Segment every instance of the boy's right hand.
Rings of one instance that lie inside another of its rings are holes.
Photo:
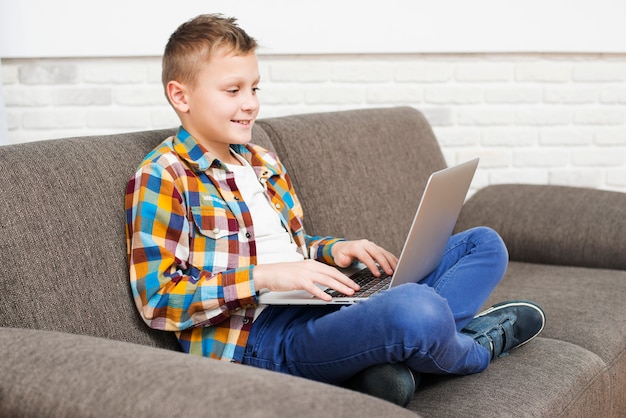
[[[256,265],[253,270],[254,281],[256,290],[267,289],[274,291],[304,290],[321,299],[327,301],[331,301],[332,297],[317,286],[319,285],[326,286],[347,295],[351,295],[360,288],[355,282],[335,268],[326,264],[313,260],[305,260],[303,261]]]

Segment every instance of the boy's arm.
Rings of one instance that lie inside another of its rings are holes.
[[[128,183],[125,204],[126,210],[128,257],[131,287],[136,306],[146,323],[154,329],[178,331],[192,327],[219,323],[229,316],[231,311],[253,306],[257,304],[252,275],[252,268],[248,267],[216,273],[199,269],[188,264],[189,249],[189,227],[185,205],[173,179],[167,170],[154,164],[143,168]]]
[[[353,262],[358,261],[364,264],[372,271],[375,276],[379,275],[379,267],[383,269],[388,275],[392,275],[397,265],[397,257],[385,249],[366,239],[349,241],[330,237],[321,237],[305,236],[310,253],[310,258],[317,260],[336,267],[344,268],[350,266]]]

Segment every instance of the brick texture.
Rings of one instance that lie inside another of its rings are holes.
[[[422,110],[433,126],[448,163],[452,164],[477,156],[483,158],[473,189],[490,184],[513,183],[557,184],[626,191],[626,54],[502,54],[446,54],[302,55],[260,56],[262,117],[371,107],[410,106]],[[160,57],[139,58],[73,59],[2,59],[2,83],[9,143],[73,136],[143,130],[178,126],[178,120],[166,101],[160,82]]]

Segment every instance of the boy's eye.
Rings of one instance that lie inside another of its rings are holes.
[[[233,88],[225,90],[225,91],[230,94],[236,94],[241,90],[238,88]],[[253,87],[252,90],[253,94],[256,94],[260,89],[257,87]]]

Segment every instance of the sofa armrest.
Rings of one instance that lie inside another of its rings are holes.
[[[456,228],[460,230],[479,225],[489,226],[500,233],[508,247],[511,260],[538,263],[626,270],[626,194],[592,189],[558,186],[524,185],[493,185],[480,190],[466,202]]]
[[[220,416],[244,416],[267,417],[294,416],[302,417],[328,416],[330,406],[334,416],[416,416],[409,411],[387,402],[341,388],[282,374],[161,349],[123,342],[57,332],[6,328],[0,328],[0,416],[25,417],[56,416],[123,417]]]

